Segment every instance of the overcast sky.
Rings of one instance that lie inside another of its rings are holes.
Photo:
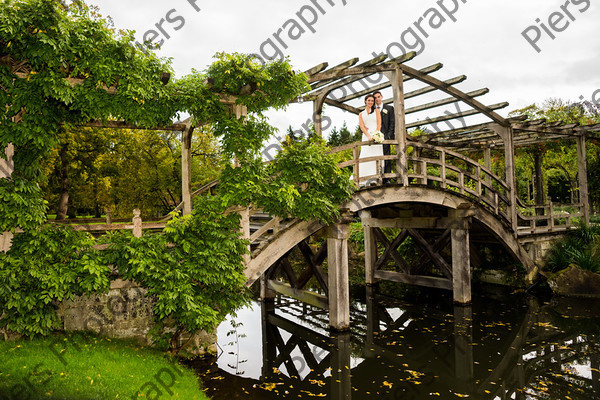
[[[598,29],[600,6],[596,0],[463,0],[387,1],[371,2],[352,0],[288,0],[284,1],[200,0],[88,0],[89,4],[96,4],[103,15],[112,17],[116,27],[135,30],[137,39],[142,41],[146,31],[155,30],[155,42],[165,40],[158,55],[172,58],[176,76],[186,75],[193,68],[201,70],[211,63],[212,56],[218,51],[260,53],[261,45],[269,39],[290,58],[295,69],[302,71],[325,61],[332,66],[357,56],[363,61],[373,58],[373,52],[383,53],[393,41],[408,49],[411,45],[421,54],[408,64],[418,69],[441,61],[445,67],[433,75],[444,80],[464,73],[469,79],[458,87],[465,91],[488,87],[491,93],[479,99],[488,105],[508,100],[511,106],[498,112],[504,116],[511,110],[554,97],[578,101],[580,96],[589,101],[600,87],[600,36]],[[308,104],[291,106],[288,112],[271,113],[272,123],[283,128],[291,124],[297,127],[312,115]],[[345,118],[354,126],[355,116],[328,108],[328,112],[338,127]],[[278,50],[268,43],[263,46],[265,56],[271,56]],[[402,52],[396,44],[389,48],[389,55],[399,56]],[[524,30],[539,51],[521,35]],[[286,47],[273,36],[281,29],[279,37]],[[420,30],[414,24],[421,19]],[[163,19],[161,30],[156,26]],[[600,102],[600,90],[595,99]],[[290,33],[298,38],[291,40]]]

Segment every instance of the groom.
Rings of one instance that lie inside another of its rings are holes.
[[[385,140],[395,140],[395,121],[394,108],[391,106],[383,104],[383,97],[380,91],[375,91],[373,95],[375,99],[375,106],[380,110],[382,122],[381,123],[381,132],[383,133]],[[384,163],[384,173],[391,173],[392,160],[386,160]],[[383,144],[383,151],[384,155],[390,155],[390,144]],[[390,181],[389,177],[383,180],[383,184],[391,182]]]

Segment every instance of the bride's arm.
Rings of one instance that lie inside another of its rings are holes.
[[[359,114],[359,122],[360,128],[363,134],[364,134],[367,136],[368,140],[372,140],[372,138],[370,134],[369,133],[368,129],[364,123],[362,116],[362,114]]]
[[[382,120],[380,111],[378,110],[380,109],[376,109],[377,126],[377,131],[381,131]]]

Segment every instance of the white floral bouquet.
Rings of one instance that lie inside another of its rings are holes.
[[[381,131],[377,130],[371,134],[373,141],[377,143],[382,143],[385,139],[383,134]]]

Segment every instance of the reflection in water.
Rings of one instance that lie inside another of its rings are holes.
[[[195,364],[212,399],[261,399],[322,397],[332,399],[425,399],[429,398],[452,399],[461,398],[484,399],[598,399],[600,391],[600,308],[598,303],[562,299],[543,305],[533,296],[506,304],[502,299],[475,298],[473,307],[453,307],[444,300],[436,304],[412,304],[382,295],[368,288],[366,302],[355,304],[352,313],[352,331],[344,334],[331,334],[326,330],[327,318],[324,312],[294,301],[279,298],[275,304],[256,304],[250,312],[241,314],[242,327],[220,329],[219,340],[223,351],[218,360],[200,362]],[[247,337],[240,338],[242,331]]]

